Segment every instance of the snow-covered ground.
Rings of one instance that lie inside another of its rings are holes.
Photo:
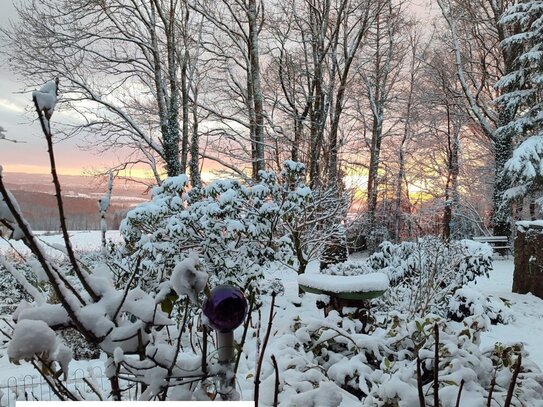
[[[543,336],[543,300],[531,294],[520,294],[512,293],[513,273],[513,260],[494,260],[494,269],[490,274],[490,278],[478,278],[477,287],[482,293],[506,299],[511,302],[511,310],[515,320],[509,324],[492,326],[490,330],[482,336],[482,346],[491,346],[496,342],[524,342],[532,360],[543,370],[543,348],[541,344]]]
[[[543,336],[543,300],[530,294],[524,295],[511,293],[513,274],[513,259],[494,260],[494,269],[490,274],[489,278],[478,278],[476,282],[476,288],[485,295],[490,295],[508,300],[511,305],[511,312],[514,317],[514,321],[506,325],[493,325],[482,337],[482,347],[493,346],[495,342],[509,343],[514,342],[523,342],[533,361],[543,370],[543,349],[540,344]],[[6,386],[9,378],[14,377],[21,383],[30,375],[38,378],[37,374],[28,363],[24,362],[19,366],[11,364],[5,354],[5,347],[0,346],[0,389]],[[295,302],[298,290],[296,272],[284,270],[272,270],[269,278],[279,278],[283,282],[285,289],[285,300]],[[100,232],[71,232],[72,242],[77,251],[95,250],[100,244]],[[90,367],[103,367],[103,360],[73,361],[71,367],[71,372],[83,371]],[[313,298],[304,298],[301,305],[300,313],[314,312],[319,314],[323,312],[315,308]],[[40,236],[47,245],[63,244],[61,235],[45,235]],[[108,232],[108,237],[116,242],[120,240],[118,232]],[[5,252],[11,248],[4,241],[0,241],[0,252]],[[308,272],[316,271],[317,263],[310,263]],[[240,372],[251,368],[241,363]],[[244,393],[252,391],[247,388],[241,389]],[[17,243],[16,248],[22,248]],[[268,312],[263,309],[263,315]],[[352,257],[360,258],[360,255]]]
[[[490,295],[508,300],[511,304],[511,311],[515,321],[508,324],[492,325],[489,330],[482,335],[482,347],[492,346],[497,342],[507,343],[516,342],[523,342],[530,355],[531,359],[543,370],[543,349],[541,342],[543,335],[543,300],[531,294],[517,294],[512,292],[514,265],[513,258],[502,260],[495,260],[489,278],[483,277],[477,278],[474,286],[484,295]],[[296,280],[297,276],[294,272],[279,271],[272,276],[282,279],[285,286],[285,294],[289,296],[296,296],[298,291]],[[308,273],[317,272],[318,264],[314,262],[308,265]],[[351,259],[361,260],[366,256],[356,253]]]
[[[70,231],[69,233],[72,246],[76,252],[82,252],[95,250],[99,248],[101,244],[101,231]],[[42,232],[35,232],[38,237],[43,243],[49,256],[56,256],[60,252],[54,248],[65,244],[62,235],[58,233]],[[12,241],[8,242],[0,238],[0,253],[3,254],[9,253],[15,249],[22,254],[29,254],[30,250],[20,241]],[[121,239],[119,231],[111,231],[106,232],[106,239],[118,243]]]

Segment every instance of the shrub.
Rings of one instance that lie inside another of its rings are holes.
[[[406,242],[399,244],[385,242],[380,245],[378,250],[367,259],[367,264],[372,271],[380,271],[389,275],[390,287],[383,297],[378,300],[382,309],[391,310],[402,310],[407,312],[411,315],[424,315],[428,313],[434,313],[445,317],[449,301],[456,291],[481,276],[487,276],[492,268],[492,257],[488,245],[466,240],[446,242],[434,237],[428,237],[415,242]]]
[[[419,387],[421,385],[426,405],[433,405],[433,379],[436,366],[435,353],[436,341],[435,328],[439,330],[438,353],[438,392],[441,406],[455,406],[460,384],[464,383],[459,405],[486,405],[491,387],[494,405],[503,405],[518,358],[522,355],[522,364],[516,383],[514,405],[530,405],[543,392],[543,376],[539,368],[528,359],[521,344],[496,344],[493,348],[480,349],[480,335],[488,326],[486,318],[468,317],[461,323],[446,321],[433,314],[413,318],[401,313],[392,313],[375,325],[371,336],[362,332],[362,324],[358,320],[340,316],[337,312],[330,312],[326,318],[292,313],[289,330],[283,327],[289,321],[281,320],[282,327],[276,327],[278,334],[270,346],[269,353],[280,354],[288,349],[288,370],[281,375],[287,377],[281,387],[280,401],[303,396],[296,396],[296,389],[289,383],[302,383],[318,377],[312,388],[315,393],[341,395],[339,388],[347,391],[360,400],[360,406],[404,406],[419,405]],[[271,385],[273,378],[273,370],[268,369],[269,376],[262,381]],[[417,377],[417,356],[421,363],[420,383]]]

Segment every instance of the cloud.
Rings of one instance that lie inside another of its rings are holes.
[[[14,102],[7,99],[0,98],[0,109],[2,110],[6,110],[17,113],[24,113],[25,111],[24,107]]]

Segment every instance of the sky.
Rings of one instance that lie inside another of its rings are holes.
[[[7,138],[17,140],[18,143],[0,141],[0,164],[6,172],[49,173],[49,164],[45,140],[32,109],[31,94],[32,89],[23,89],[23,85],[8,68],[5,55],[0,51],[0,126],[5,129]],[[80,140],[72,139],[58,142],[55,147],[58,172],[67,175],[78,175],[93,169],[104,169],[119,162],[114,153],[96,155],[91,151],[79,148]],[[16,20],[16,11],[12,0],[0,0],[0,27],[6,27],[10,21]],[[414,0],[409,4],[413,11],[420,16],[431,14],[429,0]]]
[[[6,137],[20,142],[16,143],[0,141],[0,164],[6,172],[49,173],[49,164],[45,140],[40,127],[31,110],[31,89],[24,92],[23,86],[8,68],[5,55],[0,52],[0,126],[6,130]],[[59,172],[68,175],[80,175],[83,171],[105,166],[116,161],[114,153],[97,156],[90,151],[84,151],[78,147],[78,140],[72,140],[59,141],[55,147],[56,156]],[[0,27],[6,27],[10,20],[16,19],[16,11],[12,0],[0,0]]]

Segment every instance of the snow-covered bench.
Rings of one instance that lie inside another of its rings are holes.
[[[309,273],[298,275],[298,283],[300,287],[304,292],[330,296],[330,302],[323,308],[326,316],[331,309],[337,310],[341,314],[343,307],[366,308],[368,300],[381,296],[389,288],[389,280],[387,275],[383,273],[373,273],[354,276],[329,275],[325,274]]]
[[[488,243],[493,249],[499,253],[507,252],[512,255],[512,247],[509,243],[509,240],[507,236],[475,236],[471,239],[480,243]]]

